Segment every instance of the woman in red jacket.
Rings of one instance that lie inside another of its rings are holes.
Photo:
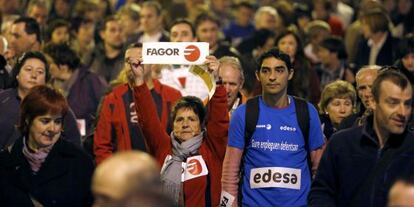
[[[168,135],[163,129],[157,116],[154,116],[156,109],[153,101],[151,98],[150,92],[139,74],[143,71],[141,65],[133,68],[134,73],[137,77],[135,81],[134,95],[139,121],[147,143],[153,155],[162,166],[161,175],[164,190],[173,198],[178,206],[207,206],[218,206],[220,194],[222,162],[224,158],[227,140],[228,122],[228,113],[226,95],[226,91],[223,86],[218,85],[214,95],[208,104],[208,116],[206,120],[206,128],[204,128],[205,109],[201,100],[195,97],[187,96],[178,100],[172,112],[173,128],[171,135]],[[214,73],[212,74],[217,74],[218,63],[215,57],[209,56],[206,62]]]

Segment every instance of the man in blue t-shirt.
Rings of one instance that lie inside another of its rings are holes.
[[[259,98],[259,114],[256,127],[247,145],[245,145],[245,122],[246,104],[239,107],[233,114],[230,124],[228,145],[223,165],[221,206],[235,206],[239,205],[248,206],[306,206],[306,200],[310,187],[311,177],[307,159],[309,149],[312,166],[312,170],[316,170],[324,145],[324,140],[317,111],[311,104],[307,103],[309,114],[309,137],[304,138],[298,122],[293,97],[287,95],[287,88],[288,82],[293,76],[294,71],[288,55],[281,52],[277,49],[271,49],[259,58],[259,66],[256,75],[262,86],[262,94]],[[239,180],[240,165],[243,167],[243,175]],[[241,203],[237,203],[239,191],[241,189]],[[308,139],[309,147],[305,148],[305,139]],[[239,189],[239,182],[242,178],[242,185]]]

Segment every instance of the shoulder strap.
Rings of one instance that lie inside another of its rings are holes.
[[[304,139],[305,148],[307,152],[307,162],[311,177],[312,175],[312,163],[310,153],[311,152],[309,144],[309,140],[310,118],[308,106],[307,102],[303,99],[298,97],[293,96],[295,103],[296,117]]]
[[[295,107],[297,120],[300,128],[304,137],[305,145],[306,148],[309,152],[309,134],[310,122],[309,124],[310,117],[307,103],[304,99],[297,97],[293,96],[293,98],[295,102]]]
[[[243,183],[244,167],[244,159],[247,151],[246,149],[254,132],[255,131],[259,116],[259,97],[257,96],[255,97],[250,99],[246,101],[245,122],[244,139],[245,143],[243,153],[241,158],[242,160],[241,161],[239,175],[240,178],[239,183],[238,198],[238,202],[241,207],[242,203],[242,187]]]
[[[245,129],[244,134],[245,144],[245,148],[250,141],[251,137],[252,136],[254,132],[258,121],[259,115],[259,98],[257,95],[256,97],[249,99],[246,103],[245,122]]]

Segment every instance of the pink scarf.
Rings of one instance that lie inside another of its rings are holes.
[[[34,152],[28,148],[28,147],[26,144],[26,139],[27,138],[23,137],[23,149],[22,151],[27,160],[28,161],[33,172],[38,172],[42,164],[46,159],[53,146],[54,145],[49,146],[45,148],[40,149],[36,152]]]

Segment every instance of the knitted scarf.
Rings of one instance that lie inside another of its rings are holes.
[[[34,173],[38,172],[42,165],[42,164],[46,159],[46,158],[53,147],[53,145],[47,146],[49,147],[39,149],[36,153],[32,150],[30,150],[26,144],[26,139],[27,138],[23,137],[23,151],[22,149],[23,154],[26,158],[29,163],[31,168]]]
[[[167,157],[166,161],[165,161],[161,171],[161,178],[163,185],[163,191],[170,195],[175,202],[177,206],[183,206],[182,191],[182,183],[181,179],[182,171],[182,162],[186,162],[187,158],[196,154],[197,154],[200,147],[202,143],[203,139],[204,131],[198,135],[184,142],[180,143],[176,140],[173,133],[171,133],[172,151],[173,152],[170,158]]]

